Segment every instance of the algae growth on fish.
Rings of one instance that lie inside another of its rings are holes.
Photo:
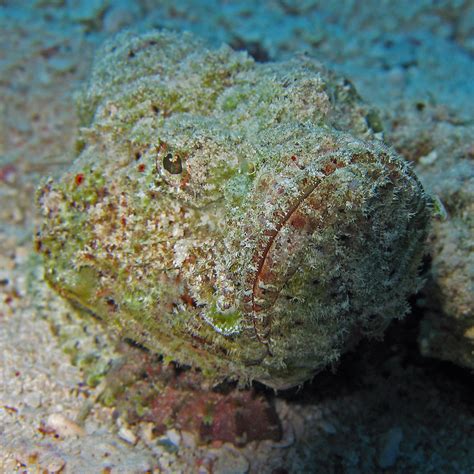
[[[287,62],[257,64],[246,54],[225,46],[213,51],[192,35],[155,32],[142,35],[125,33],[108,42],[98,54],[89,81],[78,100],[81,125],[77,159],[62,178],[45,182],[37,194],[43,221],[36,244],[44,259],[46,279],[60,294],[101,318],[123,335],[177,362],[197,367],[215,381],[226,377],[244,382],[258,380],[277,389],[297,385],[335,360],[364,336],[380,336],[392,318],[402,317],[407,311],[406,297],[415,291],[419,282],[417,275],[430,216],[429,201],[412,169],[379,139],[380,123],[375,112],[361,101],[351,83],[325,70],[320,64],[303,56]]]

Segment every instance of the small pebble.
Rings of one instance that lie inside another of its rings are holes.
[[[181,434],[183,445],[185,447],[193,450],[195,449],[197,445],[197,441],[196,437],[193,433],[185,431],[184,430]]]
[[[299,413],[293,412],[290,417],[290,421],[292,425],[295,437],[298,439],[302,439],[304,438],[305,430],[305,421],[304,419]]]
[[[165,472],[169,472],[170,464],[170,457],[165,454],[160,457],[159,462],[160,466]]]
[[[26,404],[33,408],[37,408],[41,406],[41,394],[38,392],[32,392],[28,394],[27,394],[24,399],[25,404]]]
[[[69,57],[55,57],[57,56],[51,58],[48,62],[50,67],[55,71],[60,73],[64,73],[74,71],[75,67],[76,67],[75,58]]]
[[[323,420],[321,420],[318,424],[319,426],[325,433],[330,434],[336,434],[337,432],[337,430],[335,426],[331,423],[327,421]]]
[[[179,447],[179,446],[181,442],[181,436],[179,432],[175,429],[171,429],[166,432],[166,435],[168,439],[171,443],[177,447]]]
[[[275,404],[275,408],[278,415],[280,419],[281,420],[287,416],[289,412],[289,406],[285,401],[280,399],[276,399]]]
[[[433,150],[428,154],[424,156],[420,157],[420,159],[419,160],[421,164],[426,165],[430,165],[434,163],[437,159],[438,158],[438,154],[436,150]]]
[[[65,466],[66,463],[63,459],[56,455],[49,455],[47,459],[41,460],[41,464],[45,466],[47,472],[52,474],[61,472]]]
[[[137,11],[132,11],[130,2],[128,5],[120,6],[121,5],[115,6],[107,11],[104,17],[103,26],[104,30],[108,33],[113,33],[117,32],[133,22],[137,15]]]
[[[123,440],[130,444],[135,445],[137,442],[137,436],[128,428],[124,426],[123,426],[119,429],[118,434],[118,436]]]
[[[250,465],[248,460],[239,452],[232,447],[226,445],[226,448],[221,450],[218,455],[213,465],[213,474],[245,474],[249,471]]]
[[[65,416],[59,413],[54,413],[49,416],[46,422],[46,427],[56,432],[59,436],[63,437],[76,436],[81,436],[85,434],[83,428]]]
[[[393,467],[396,463],[399,453],[400,444],[403,438],[403,430],[399,427],[393,427],[382,436],[381,439],[380,448],[378,458],[378,464],[380,468],[385,469]]]
[[[153,423],[142,423],[141,426],[141,437],[145,442],[150,443],[157,437],[153,434],[153,430],[155,426]]]

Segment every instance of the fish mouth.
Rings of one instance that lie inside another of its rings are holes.
[[[257,266],[252,285],[251,300],[251,309],[255,334],[261,342],[267,343],[271,326],[271,318],[264,317],[265,313],[272,308],[285,284],[297,270],[301,254],[304,250],[306,240],[314,231],[316,227],[315,219],[305,211],[303,204],[310,196],[316,188],[318,183],[312,183],[303,191],[301,196],[294,202],[286,212],[275,224],[275,228],[266,232],[267,241],[261,250],[254,253]]]
[[[285,286],[298,269],[305,254],[308,250],[308,242],[313,234],[324,224],[323,216],[326,205],[318,196],[316,190],[321,183],[338,169],[347,165],[332,158],[311,173],[299,171],[290,178],[286,176],[278,179],[270,186],[271,190],[267,195],[267,205],[276,209],[273,214],[260,219],[261,222],[266,220],[265,230],[259,236],[252,259],[254,272],[249,279],[250,297],[247,303],[247,312],[251,314],[254,331],[257,338],[261,343],[268,345],[271,330],[272,314],[272,309]],[[283,183],[293,182],[292,191],[287,191]]]

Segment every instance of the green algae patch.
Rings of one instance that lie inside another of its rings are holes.
[[[418,271],[430,218],[430,202],[412,169],[380,140],[381,123],[373,109],[364,104],[351,84],[306,57],[279,63],[256,64],[249,56],[225,46],[213,51],[193,36],[153,31],[142,36],[127,32],[106,43],[97,56],[89,81],[77,98],[81,124],[75,163],[63,177],[45,182],[37,193],[42,222],[35,243],[44,260],[46,280],[63,296],[102,319],[114,331],[175,362],[197,368],[214,383],[229,377],[244,384],[255,379],[278,389],[299,384],[333,362],[364,335],[379,336],[391,320],[405,315],[408,296],[419,287]],[[101,378],[100,370],[90,378],[95,385]]]

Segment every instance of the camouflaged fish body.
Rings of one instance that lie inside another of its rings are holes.
[[[78,101],[82,125],[77,158],[68,173],[57,180],[49,180],[38,192],[43,221],[36,243],[44,257],[46,278],[58,292],[100,317],[125,336],[178,362],[199,367],[215,381],[227,377],[246,381],[256,379],[276,388],[295,386],[335,360],[364,335],[379,336],[391,320],[406,314],[406,297],[416,289],[418,270],[429,219],[428,200],[410,166],[377,139],[380,123],[374,112],[362,102],[349,82],[326,71],[320,64],[303,57],[287,62],[258,64],[245,54],[224,46],[212,51],[193,36],[154,32],[143,35],[123,34],[106,44],[98,55],[90,79]]]

